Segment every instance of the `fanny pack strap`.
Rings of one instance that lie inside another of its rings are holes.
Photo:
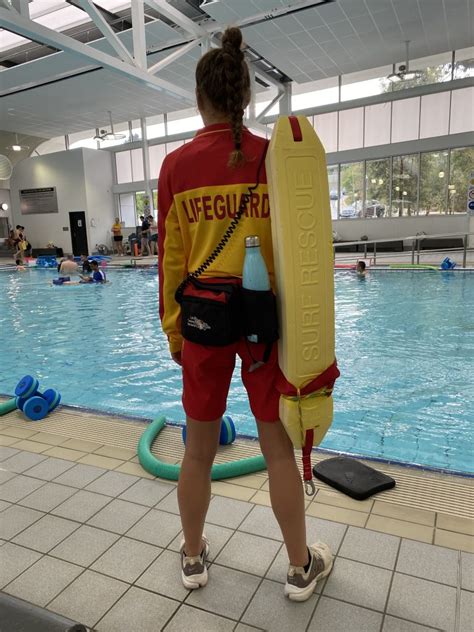
[[[260,177],[267,151],[269,141],[266,141],[264,149],[258,165],[256,183],[248,188],[248,191],[242,195],[241,202],[235,216],[222,237],[219,243],[214,250],[209,256],[195,271],[188,274],[178,287],[175,293],[175,300],[181,304],[184,290],[191,281],[200,277],[203,273],[217,258],[222,251],[237,227],[241,218],[245,212],[253,191],[260,185]]]

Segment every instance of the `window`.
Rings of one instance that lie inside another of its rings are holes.
[[[135,228],[136,224],[135,209],[135,201],[133,193],[125,193],[119,195],[120,218],[124,225],[126,229],[131,227]]]
[[[386,92],[384,80],[392,71],[392,66],[385,66],[348,74],[342,76],[341,97],[341,101],[357,99],[379,94]]]
[[[166,151],[165,144],[155,145],[149,147],[150,173],[151,179],[157,179],[159,175],[161,169],[162,163],[166,155]]]
[[[340,202],[339,219],[353,219],[362,216],[362,206],[364,182],[364,162],[354,162],[356,163],[341,164],[340,169]]]
[[[420,159],[420,186],[419,215],[425,215],[444,214],[446,211],[447,189],[449,176],[448,171],[448,151],[437,151],[439,152],[422,153]]]
[[[464,89],[452,90],[452,99],[450,125],[450,134],[465,132],[472,132],[474,128],[474,87],[469,87]]]
[[[410,70],[418,70],[422,71],[421,76],[411,80],[402,81],[397,83],[392,83],[391,87],[393,91],[403,90],[417,86],[450,81],[452,72],[452,51],[412,60],[410,59],[409,64]],[[401,63],[406,65],[406,59],[396,64],[397,71]]]
[[[418,139],[419,129],[419,121],[420,101],[420,97],[415,97],[392,102],[392,143],[401,142]]]
[[[313,116],[314,121],[313,126],[324,147],[326,152],[337,152],[338,118],[337,112],[332,112],[324,114]]]
[[[371,160],[366,162],[366,188],[363,217],[377,219],[375,218],[387,217],[389,213],[390,191],[390,158],[378,160]]]
[[[339,111],[339,151],[353,149],[363,147],[363,138],[364,116],[363,107]]]
[[[331,213],[331,217],[334,221],[338,219],[339,184],[338,180],[339,176],[339,165],[329,165],[328,168],[328,180],[330,200]]]
[[[131,150],[131,154],[132,172],[133,182],[141,181],[144,180],[143,152],[141,148]]]
[[[130,151],[123,151],[119,152],[116,152],[115,157],[116,162],[117,178],[117,183],[120,184],[125,183],[132,182],[132,170],[131,155]]]
[[[154,116],[146,118],[147,132],[147,139],[149,140],[160,137],[165,136],[164,116],[161,114]]]
[[[393,157],[392,168],[392,189],[391,212],[391,216],[411,216],[416,215],[417,208],[418,170],[418,154]]]
[[[144,191],[140,192],[135,192],[135,198],[136,220],[138,225],[140,223],[140,219],[139,219],[141,215],[148,215],[150,212],[150,202],[148,197]]]
[[[426,138],[448,134],[450,101],[450,91],[446,92],[422,96],[421,101],[420,134],[420,138]]]
[[[474,169],[474,147],[468,147],[466,148],[452,149],[450,156],[450,170],[448,190],[448,194],[449,198],[448,203],[448,213],[463,213],[467,212],[467,193],[470,174]]]
[[[464,49],[455,51],[455,58],[454,79],[460,79],[474,76],[474,47]]]
[[[292,111],[296,111],[338,102],[339,98],[338,77],[334,77],[326,79],[320,80],[304,86],[304,91],[301,95],[296,93],[300,89],[296,83],[291,100]],[[309,89],[313,91],[308,92]]]
[[[382,103],[365,107],[365,133],[364,146],[372,146],[390,143],[390,129],[391,107],[391,103]]]

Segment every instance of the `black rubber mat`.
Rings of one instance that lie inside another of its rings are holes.
[[[357,500],[363,500],[377,493],[394,487],[396,483],[394,479],[354,459],[346,457],[335,457],[322,461],[313,467],[314,476],[338,490]]]
[[[87,632],[86,627],[56,614],[22,600],[0,592],[0,632]]]

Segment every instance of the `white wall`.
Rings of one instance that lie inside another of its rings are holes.
[[[27,236],[34,248],[41,248],[51,241],[67,253],[72,251],[69,217],[69,212],[82,211],[86,212],[86,221],[89,250],[92,251],[97,243],[110,243],[107,239],[114,215],[112,189],[112,155],[108,152],[79,148],[73,150],[54,153],[26,159],[15,165],[10,183],[13,223],[24,225]],[[59,213],[31,215],[21,215],[20,210],[19,189],[46,187],[56,186]],[[95,225],[91,227],[91,218]]]
[[[114,200],[112,190],[113,177],[112,166],[113,155],[109,152],[87,149],[83,149],[85,191],[86,191],[87,224],[89,248],[91,252],[95,249],[96,244],[105,244],[110,247],[112,241],[111,229],[115,217]]]
[[[462,214],[458,216],[454,215],[442,216],[387,218],[371,219],[333,220],[333,228],[342,240],[349,241],[356,241],[365,235],[371,240],[378,239],[400,239],[406,237],[413,236],[422,231],[430,235],[463,232],[467,230],[467,216]]]
[[[6,188],[0,188],[0,218],[7,218],[11,228],[12,222],[12,217],[10,189]],[[8,204],[8,210],[6,211],[1,210],[1,205],[4,203]],[[0,243],[4,243],[5,239],[0,237]]]

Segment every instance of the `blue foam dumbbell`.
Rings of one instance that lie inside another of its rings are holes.
[[[220,445],[228,445],[234,442],[236,437],[236,431],[234,422],[230,416],[224,416],[221,423],[219,441]],[[182,439],[184,444],[186,444],[186,425],[182,429]]]
[[[15,395],[25,400],[37,394],[39,386],[39,381],[28,374],[19,381],[15,389]]]
[[[41,420],[45,418],[49,411],[48,403],[43,397],[39,396],[33,396],[28,399],[23,405],[23,412],[25,416],[29,419],[33,421],[37,421]]]
[[[49,388],[42,395],[48,404],[48,412],[51,412],[56,409],[59,404],[61,400],[61,396],[59,392],[54,389]]]

